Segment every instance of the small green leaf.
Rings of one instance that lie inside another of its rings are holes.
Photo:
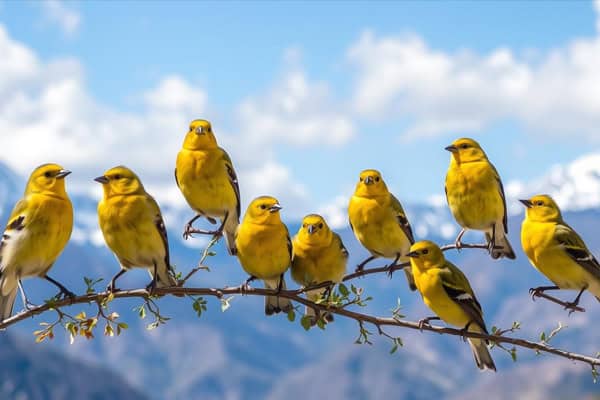
[[[287,317],[288,321],[293,322],[295,321],[295,312],[293,309],[288,312]]]
[[[342,283],[340,283],[338,287],[339,289],[340,294],[343,296],[347,296],[349,295],[349,291],[347,287],[347,286]]]
[[[394,354],[398,349],[398,345],[396,344],[394,344],[390,351],[390,354]]]
[[[311,317],[307,315],[304,315],[300,321],[303,328],[307,331],[311,328]]]
[[[540,341],[542,341],[542,342],[546,340],[546,336],[545,332],[542,332],[540,336]]]
[[[511,359],[512,357],[513,362],[516,362],[517,360],[517,350],[514,346],[510,351]]]
[[[326,323],[323,318],[319,318],[316,323],[318,327],[322,330],[325,330]]]

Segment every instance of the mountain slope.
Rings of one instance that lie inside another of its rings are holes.
[[[43,346],[31,346],[30,340],[23,340],[6,333],[0,333],[0,386],[0,399],[40,400],[85,399],[104,400],[121,399],[142,400],[148,398],[138,390],[134,389],[123,379],[105,368],[94,367],[72,359],[56,351]]]

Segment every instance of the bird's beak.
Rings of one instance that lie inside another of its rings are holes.
[[[282,209],[282,206],[277,203],[276,203],[269,208],[269,212],[272,213],[278,212],[278,211]]]
[[[519,202],[521,202],[525,207],[530,208],[534,205],[533,204],[530,200],[526,200],[520,199]]]
[[[315,225],[309,225],[308,228],[308,233],[312,235],[312,234],[316,232],[317,228],[316,229]]]
[[[202,135],[205,134],[204,129],[202,127],[198,127],[195,129],[195,133],[198,135]]]
[[[105,176],[100,176],[96,178],[93,180],[99,183],[104,184],[105,184],[109,182],[108,178]]]
[[[418,252],[414,251],[407,253],[407,256],[411,258],[418,258],[419,256]]]
[[[458,148],[457,147],[453,145],[448,145],[450,146],[445,147],[445,151],[446,150],[450,152],[454,153],[458,151]]]
[[[62,169],[55,175],[56,179],[60,179],[64,178],[70,174],[71,174],[71,171]]]
[[[367,185],[369,185],[373,183],[374,181],[373,177],[369,176],[368,176],[364,179],[364,183]]]

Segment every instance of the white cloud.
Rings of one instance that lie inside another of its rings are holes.
[[[79,13],[68,7],[64,1],[56,0],[43,0],[41,4],[44,15],[48,21],[56,25],[67,35],[73,35],[79,29],[81,22],[81,17]]]
[[[141,110],[134,112],[123,112],[101,104],[89,94],[85,84],[83,68],[77,60],[65,59],[43,62],[27,47],[9,37],[0,24],[0,54],[7,55],[0,58],[0,131],[2,135],[2,159],[25,176],[36,166],[44,162],[57,162],[75,172],[69,178],[70,192],[99,195],[100,190],[91,179],[114,165],[124,164],[138,172],[148,189],[165,208],[172,208],[175,214],[187,205],[175,185],[173,174],[176,155],[179,150],[189,123],[192,119],[214,115],[208,107],[208,95],[203,89],[178,76],[168,76],[140,95]],[[307,135],[314,141],[321,140],[320,130],[335,131],[336,118],[320,117],[317,109],[310,108],[310,98],[324,100],[326,92],[306,80],[301,72],[295,71],[292,76],[287,76],[283,86],[276,86],[266,97],[266,102],[247,103],[261,111],[242,116],[241,123],[228,126],[217,120],[213,122],[220,144],[230,152],[239,175],[244,204],[260,194],[271,194],[279,197],[289,216],[304,208],[309,197],[307,189],[296,181],[289,170],[274,159],[272,138],[284,138],[293,128],[298,135]],[[280,105],[288,110],[276,124],[277,128],[262,132],[259,120],[276,115]],[[295,126],[303,115],[307,116],[308,126]],[[347,131],[342,128],[333,143],[342,140]]]
[[[552,49],[536,60],[515,55],[510,49],[498,48],[483,55],[466,50],[451,53],[434,49],[418,36],[379,37],[366,31],[348,51],[348,59],[357,68],[358,76],[354,94],[354,109],[367,118],[403,117],[409,121],[409,127],[403,134],[404,139],[479,130],[497,121],[508,119],[517,120],[532,131],[561,135],[577,136],[592,141],[600,142],[600,92],[595,88],[600,87],[600,37],[574,40],[565,47]]]
[[[302,216],[302,211],[306,208],[309,197],[307,189],[303,185],[296,182],[288,168],[270,160],[269,162],[249,170],[244,169],[239,172],[240,186],[240,190],[243,196],[242,200],[243,206],[242,213],[245,213],[245,208],[250,201],[254,198],[261,195],[271,195],[278,199],[284,208],[283,212],[286,218],[292,217],[297,218]]]
[[[347,113],[333,100],[328,85],[322,82],[310,82],[301,68],[297,64],[298,53],[294,51],[287,51],[288,63],[292,64],[281,79],[264,95],[250,98],[243,101],[238,110],[239,125],[244,131],[249,139],[262,142],[272,140],[299,146],[304,146],[316,143],[321,143],[334,146],[344,144],[352,138],[355,132],[354,123]]]

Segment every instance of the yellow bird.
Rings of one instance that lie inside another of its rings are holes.
[[[531,290],[534,296],[547,290],[569,289],[579,291],[577,296],[573,302],[568,303],[566,308],[572,309],[578,305],[582,293],[587,289],[600,301],[600,265],[596,259],[591,253],[581,238],[563,219],[559,208],[553,199],[547,195],[538,195],[526,200],[520,200],[526,207],[525,219],[522,225],[521,236],[521,242],[524,251],[533,266],[555,284],[555,286],[538,287]]]
[[[449,167],[446,178],[445,188],[448,205],[456,221],[463,228],[457,237],[456,242],[457,249],[461,247],[461,239],[467,229],[484,231],[492,258],[506,257],[513,260],[516,256],[506,236],[508,232],[506,202],[503,186],[498,173],[487,157],[484,151],[475,140],[467,138],[456,139],[450,146],[444,148],[452,153]]]
[[[73,208],[65,188],[65,178],[71,172],[56,164],[44,164],[35,169],[28,180],[23,198],[17,202],[10,216],[0,243],[0,321],[11,316],[18,286],[21,290],[24,305],[28,307],[29,303],[19,281],[26,277],[39,276],[56,285],[64,296],[74,297],[73,293],[69,291],[61,284],[48,276],[48,272],[65,247],[71,235],[73,224]]]
[[[437,316],[424,319],[420,323],[427,323],[431,320],[440,319],[447,323],[461,328],[469,332],[488,334],[484,321],[482,309],[465,275],[454,265],[446,260],[440,248],[434,243],[430,241],[421,241],[412,245],[409,254],[412,270],[417,287],[423,298],[424,302]],[[478,369],[490,369],[496,371],[495,365],[484,340],[468,338]]]
[[[98,219],[106,244],[119,260],[122,269],[112,278],[108,287],[108,291],[116,291],[115,282],[123,274],[132,267],[143,267],[149,270],[152,280],[146,289],[151,290],[155,287],[177,286],[170,263],[167,233],[159,207],[154,198],[147,193],[137,175],[127,167],[118,166],[106,171],[102,176],[94,179],[103,186],[103,197],[98,206]]]
[[[276,198],[268,196],[261,196],[251,202],[241,223],[238,227],[235,238],[235,243],[237,250],[237,256],[243,268],[250,276],[245,285],[257,278],[263,280],[266,288],[280,290],[285,289],[284,273],[289,267],[291,262],[292,246],[287,228],[281,220],[280,213],[281,207]],[[293,307],[289,299],[268,295],[265,299],[265,315],[271,315],[275,313],[292,311]]]
[[[357,271],[362,270],[367,263],[379,257],[395,259],[388,267],[393,267],[398,261],[407,262],[406,256],[414,239],[411,227],[404,211],[398,199],[390,193],[380,173],[375,170],[369,169],[361,172],[355,191],[349,202],[348,212],[350,225],[357,239],[373,255],[357,265]],[[416,290],[409,268],[403,268],[411,290]]]
[[[306,287],[325,282],[340,283],[345,275],[348,253],[339,235],[331,230],[322,216],[311,214],[304,217],[301,227],[292,242],[293,248],[291,271],[292,278],[300,285]],[[322,288],[305,292],[307,298],[313,302],[319,300],[330,288]],[[320,317],[312,307],[306,307],[305,314],[311,318],[311,324],[315,324]],[[333,315],[325,312],[324,321],[333,321]]]
[[[224,235],[230,255],[235,255],[234,236],[239,223],[240,211],[240,194],[237,176],[230,158],[226,151],[218,146],[210,123],[205,120],[195,120],[191,123],[176,161],[175,178],[178,186],[191,208],[198,214],[186,224],[183,236],[186,239],[194,233],[217,235]],[[192,225],[194,221],[203,216],[214,225],[217,217],[222,221],[218,230],[210,231],[194,229]]]

